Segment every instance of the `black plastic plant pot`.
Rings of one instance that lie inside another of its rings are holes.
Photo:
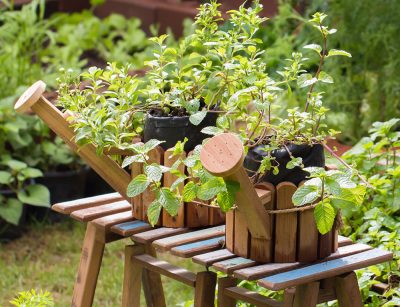
[[[298,167],[291,169],[286,168],[287,163],[291,160],[289,153],[285,147],[271,152],[271,155],[276,158],[276,162],[279,162],[279,172],[276,176],[272,172],[268,172],[262,177],[262,181],[271,183],[275,185],[285,181],[291,182],[297,185],[306,178],[309,174]],[[306,144],[298,145],[290,144],[286,146],[294,158],[301,157],[303,161],[304,167],[325,167],[325,159],[323,146],[319,144],[311,145]],[[250,149],[244,161],[244,167],[248,170],[250,175],[254,174],[258,170],[261,161],[266,154],[263,149],[264,145],[260,145]]]
[[[6,242],[19,238],[24,233],[25,229],[24,225],[25,225],[26,221],[27,211],[27,207],[24,203],[21,216],[17,225],[12,224],[4,220],[0,217],[0,242]],[[15,193],[13,191],[5,189],[0,189],[0,194],[5,197],[8,198],[15,198],[17,197]]]
[[[144,130],[144,143],[152,139],[157,139],[161,141],[166,141],[160,145],[165,150],[172,148],[179,141],[183,141],[186,136],[188,140],[185,146],[185,151],[189,152],[194,149],[197,145],[201,144],[203,140],[210,136],[200,132],[204,127],[211,126],[215,126],[218,114],[216,113],[209,112],[200,124],[196,126],[190,123],[189,116],[182,116],[160,117],[154,116],[148,113],[145,121]]]

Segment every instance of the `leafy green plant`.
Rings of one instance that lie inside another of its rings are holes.
[[[54,303],[53,299],[51,295],[48,291],[43,292],[42,289],[39,293],[34,290],[29,290],[31,291],[20,292],[17,297],[13,299],[13,300],[9,302],[14,306],[21,307],[50,307],[55,306]]]
[[[3,192],[0,196],[0,217],[11,224],[17,225],[22,214],[23,208],[23,204],[28,204],[36,206],[41,206],[48,207],[50,202],[50,197],[48,189],[42,185],[33,183],[32,179],[43,176],[41,171],[37,169],[29,167],[26,163],[13,159],[9,156],[4,155],[0,157],[0,188]],[[9,195],[3,194],[7,191]]]

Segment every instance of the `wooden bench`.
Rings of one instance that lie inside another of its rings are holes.
[[[186,229],[185,233],[177,235],[170,235],[155,240],[153,233],[160,234],[164,229],[158,229],[139,233],[132,236],[133,241],[152,246],[156,251],[167,252],[178,257],[191,258],[193,262],[204,266],[206,270],[196,275],[186,269],[174,266],[164,261],[161,261],[150,255],[146,255],[143,250],[139,251],[133,246],[128,246],[126,250],[126,259],[130,259],[125,268],[124,296],[129,303],[123,306],[139,306],[140,283],[132,284],[140,278],[140,272],[144,269],[150,270],[166,276],[201,290],[195,293],[195,306],[214,306],[214,273],[209,268],[227,274],[227,277],[223,277],[218,280],[218,306],[236,306],[236,301],[240,300],[259,306],[314,306],[318,303],[338,299],[341,306],[362,306],[361,299],[354,270],[384,262],[392,259],[392,253],[373,248],[367,245],[353,242],[347,238],[339,236],[339,247],[337,251],[326,258],[313,264],[289,263],[277,263],[261,264],[249,259],[238,257],[224,248],[224,238],[223,234],[224,226],[220,226],[195,231]],[[259,294],[237,286],[239,280],[255,281],[261,286],[274,291],[285,290],[284,302],[278,302]],[[207,297],[201,297],[201,293],[208,293]]]

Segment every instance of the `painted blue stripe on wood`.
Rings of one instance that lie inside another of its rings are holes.
[[[224,236],[220,236],[212,239],[205,240],[192,243],[185,244],[180,246],[174,247],[173,250],[181,252],[184,252],[189,250],[196,249],[200,248],[214,245],[219,243],[222,241],[224,241]]]
[[[235,266],[250,263],[254,263],[256,262],[252,260],[247,258],[238,257],[234,258],[218,262],[213,265],[221,268],[224,267],[224,268],[235,267]]]
[[[147,226],[151,226],[147,223],[142,221],[136,220],[134,221],[132,221],[119,224],[113,226],[113,228],[117,228],[121,230],[122,231],[126,231],[135,229],[140,227]]]
[[[308,266],[303,268],[297,269],[287,272],[274,275],[264,278],[259,281],[260,284],[272,290],[279,290],[293,285],[297,285],[296,281],[300,281],[302,283],[334,276],[338,274],[341,274],[365,267],[370,265],[379,263],[390,260],[392,254],[389,252],[377,249],[372,250],[341,258]]]

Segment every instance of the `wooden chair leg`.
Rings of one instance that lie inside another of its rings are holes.
[[[315,307],[318,301],[319,289],[320,283],[318,282],[311,282],[306,284],[302,285],[296,287],[294,301],[293,306],[296,307]]]
[[[140,306],[141,283],[142,281],[142,267],[133,263],[133,257],[144,253],[144,247],[140,245],[130,245],[125,247],[125,256],[124,277],[122,299],[122,307],[136,307]]]
[[[194,307],[214,307],[216,281],[217,277],[216,273],[208,271],[203,272],[198,272],[196,275],[196,281],[194,301]]]
[[[358,284],[357,279],[355,272],[351,272],[344,275],[339,276],[335,278],[335,288],[336,294],[340,307],[359,307],[363,306],[362,299]]]
[[[235,287],[237,283],[237,281],[235,278],[231,277],[227,277],[219,278],[218,281],[218,295],[217,299],[218,303],[217,305],[220,307],[235,307],[236,305],[236,300],[233,298],[224,295],[224,289],[227,288],[231,287]]]
[[[94,296],[99,272],[102,260],[105,245],[105,241],[98,240],[100,237],[98,228],[90,222],[88,222],[83,244],[79,267],[73,293],[72,306],[75,307],[86,307],[92,306]]]
[[[294,303],[295,293],[295,288],[287,288],[289,289],[285,289],[284,294],[283,306],[286,307],[292,307]]]
[[[166,306],[164,293],[160,274],[151,271],[143,268],[142,282],[143,280],[143,288],[145,296],[147,307],[164,307]],[[145,253],[153,257],[157,257],[155,249],[150,245],[145,245]]]

